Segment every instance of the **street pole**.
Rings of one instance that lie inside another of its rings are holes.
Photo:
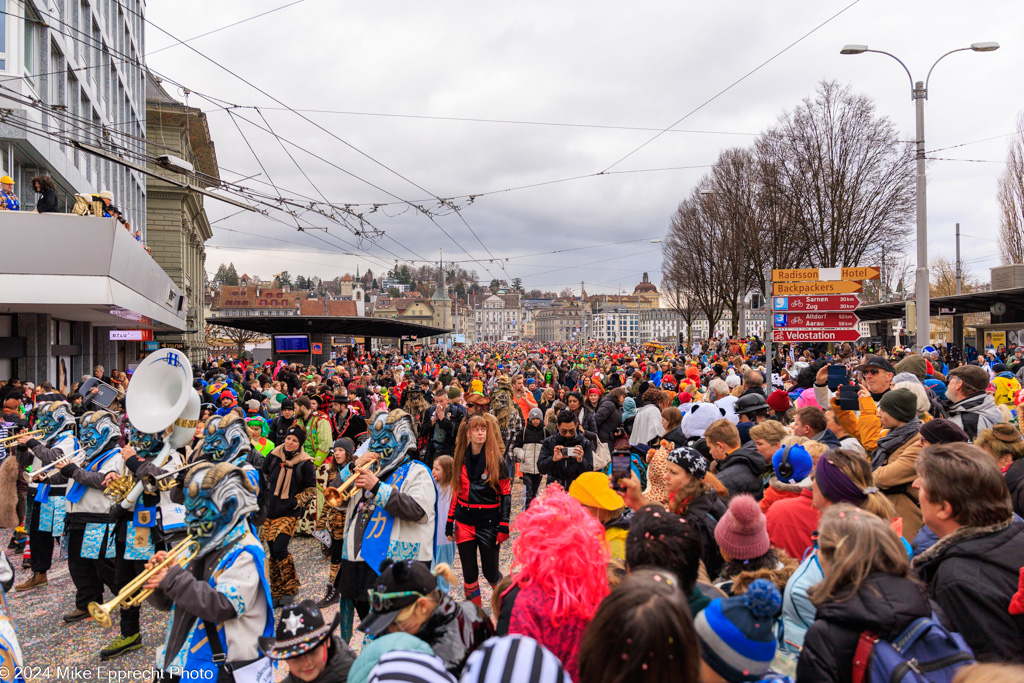
[[[927,234],[926,171],[924,133],[924,103],[927,93],[924,82],[918,81],[914,84],[913,94],[916,112],[916,161],[917,167],[916,184],[917,237],[916,310],[917,326],[916,345],[919,350],[930,345],[930,282],[928,261]]]
[[[956,241],[955,245],[956,253],[956,271],[955,292],[958,296],[962,291],[962,276],[960,252],[960,224],[956,222]]]
[[[773,391],[772,374],[773,346],[773,324],[774,320],[773,311],[773,305],[771,305],[771,266],[765,268],[765,289],[764,293],[765,299],[765,312],[766,318],[765,335],[766,365],[766,382],[769,396]]]
[[[958,295],[962,293],[962,266],[960,254],[960,224],[956,223],[956,258],[955,293]],[[962,314],[957,313],[953,315],[952,338],[952,343],[959,348],[963,349],[964,318]]]
[[[894,59],[903,67],[910,80],[916,115],[916,162],[917,166],[916,183],[917,245],[916,293],[917,349],[930,345],[930,282],[927,258],[927,227],[926,178],[924,136],[924,101],[928,95],[928,85],[931,73],[939,62],[950,54],[969,50],[976,52],[991,52],[1000,48],[998,42],[976,42],[967,47],[951,50],[942,55],[934,62],[929,70],[925,81],[914,81],[908,67],[897,57],[889,52],[869,49],[867,45],[850,44],[843,47],[840,53],[846,55],[856,55],[870,52],[885,55]]]

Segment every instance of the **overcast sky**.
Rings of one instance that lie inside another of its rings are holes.
[[[181,44],[148,56],[151,69],[190,88],[188,104],[206,110],[224,180],[263,174],[245,183],[269,192],[268,175],[286,197],[325,197],[335,204],[410,201],[438,210],[437,203],[418,200],[476,194],[598,173],[806,34],[811,34],[611,170],[687,168],[603,175],[483,196],[461,211],[434,219],[396,203],[366,217],[388,236],[358,252],[337,240],[357,241],[344,227],[309,213],[302,224],[329,227],[329,232],[296,232],[294,219],[274,211],[279,223],[218,202],[205,203],[215,232],[208,245],[207,270],[232,260],[238,270],[268,278],[281,271],[328,279],[361,268],[382,272],[396,257],[437,259],[439,250],[487,280],[521,276],[527,289],[559,290],[585,281],[588,292],[631,291],[645,269],[660,283],[660,245],[649,242],[665,234],[672,212],[724,148],[746,146],[779,115],[813,93],[820,79],[836,79],[874,97],[879,112],[892,118],[909,141],[914,135],[914,112],[907,76],[896,61],[881,55],[840,56],[845,43],[862,43],[900,56],[918,80],[943,52],[979,41],[1001,42],[995,53],[961,53],[949,56],[933,71],[926,111],[926,149],[952,161],[932,161],[928,168],[929,254],[953,257],[954,222],[962,225],[964,260],[984,281],[998,260],[996,187],[1017,112],[1024,109],[1019,87],[1024,58],[1020,34],[1024,9],[1019,0],[972,2],[945,0],[741,0],[725,3],[665,2],[447,2],[302,0],[289,7],[189,43],[200,52],[295,109],[337,111],[303,114],[346,142],[349,147]],[[150,53],[176,43],[156,26],[183,40],[284,5],[288,0],[149,2],[146,41]],[[260,113],[276,133],[330,161],[287,147],[239,117],[264,125]],[[232,104],[260,106],[227,114],[199,94]],[[185,100],[183,91],[167,83],[170,95]],[[409,117],[488,119],[492,122]]]

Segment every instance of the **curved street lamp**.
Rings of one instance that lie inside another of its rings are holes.
[[[925,81],[914,81],[909,69],[897,56],[885,51],[869,49],[867,45],[847,44],[841,49],[840,54],[847,55],[856,55],[868,52],[886,55],[897,61],[907,73],[911,86],[911,98],[915,102],[916,116],[916,160],[917,164],[916,187],[917,243],[917,264],[915,286],[917,344],[918,350],[930,344],[930,282],[927,252],[927,227],[926,178],[924,136],[924,102],[928,96],[928,85],[932,71],[939,62],[948,55],[962,51],[991,52],[1000,48],[999,43],[992,41],[972,43],[969,47],[954,49],[940,56],[928,70]]]

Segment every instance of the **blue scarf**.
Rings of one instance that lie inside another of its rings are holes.
[[[120,454],[121,448],[115,447],[103,453],[87,465],[84,469],[96,472],[111,458]],[[75,480],[67,491],[66,500],[73,504],[77,504],[83,497],[88,487]]]
[[[384,559],[390,546],[391,534],[394,522],[394,516],[387,512],[383,505],[373,506],[373,514],[365,529],[360,549],[360,553],[363,559],[375,573],[379,574],[379,566]],[[413,463],[409,461],[399,467],[388,479],[387,483],[397,490],[401,487]]]

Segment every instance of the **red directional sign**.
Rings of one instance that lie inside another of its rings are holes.
[[[814,329],[775,329],[772,334],[774,342],[804,343],[809,342],[854,342],[860,339],[860,332],[855,329],[822,330]]]
[[[791,312],[787,313],[774,313],[774,327],[779,328],[796,328],[829,329],[851,328],[856,326],[860,319],[853,313],[832,312],[828,313],[806,312]]]
[[[806,312],[819,312],[832,311],[839,312],[855,310],[861,301],[856,294],[842,294],[840,295],[777,296],[773,297],[773,311]],[[836,327],[843,327],[846,325],[836,325]]]

